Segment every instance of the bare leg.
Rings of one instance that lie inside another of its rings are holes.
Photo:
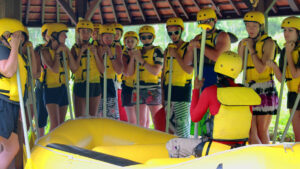
[[[151,114],[152,119],[154,124],[154,128],[156,129],[156,125],[157,125],[155,121],[153,120],[155,116],[155,115],[162,107],[162,105],[152,105],[150,106],[149,104],[148,108],[149,107]]]
[[[250,131],[249,144],[261,144],[261,142],[258,136],[257,126],[256,117],[258,116],[253,115],[252,120],[251,128]]]
[[[74,104],[75,114],[76,118],[84,115],[85,111],[85,107],[86,103],[85,102],[85,98],[79,97],[75,95],[74,96]]]
[[[125,108],[127,114],[128,122],[132,124],[137,124],[136,113],[136,106],[127,106],[123,107]]]
[[[0,150],[0,168],[2,169],[6,169],[11,163],[15,157],[19,149],[19,144],[18,137],[16,133],[12,133],[8,140],[0,136],[0,148],[2,151]]]
[[[46,104],[46,108],[48,113],[49,113],[50,123],[50,131],[57,127],[59,124],[59,105],[57,104]]]
[[[59,124],[60,124],[64,123],[67,111],[68,107],[68,105],[60,107],[59,108]]]
[[[146,109],[147,113],[147,117],[146,126],[148,129],[150,126],[150,111],[148,107],[146,107],[147,111]]]
[[[295,137],[295,142],[299,142],[300,140],[300,110],[297,110],[295,113],[295,114],[292,121],[293,129]]]
[[[270,144],[269,131],[269,127],[272,119],[272,115],[259,115],[256,117],[257,125],[257,129],[259,138],[262,144]]]
[[[45,130],[44,126],[43,128],[39,128],[40,137],[44,136]]]
[[[147,118],[147,108],[146,104],[140,104],[140,113],[139,111],[140,115],[140,126],[144,127],[148,127],[146,126]]]
[[[89,102],[89,109],[90,113],[89,111],[90,116],[91,116],[95,117],[98,110],[99,105],[100,101],[100,98],[102,97],[98,96],[96,97],[90,97]]]

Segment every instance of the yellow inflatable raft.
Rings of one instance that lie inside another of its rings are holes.
[[[32,150],[31,159],[27,162],[26,169],[94,169],[105,168],[110,169],[119,168],[140,169],[138,168],[185,169],[194,168],[217,169],[278,169],[300,169],[300,143],[288,144],[266,145],[257,145],[247,146],[213,154],[200,158],[188,158],[172,159],[168,157],[168,153],[165,147],[166,142],[176,136],[161,132],[139,127],[119,121],[108,119],[80,119],[66,122],[49,134],[39,140]]]

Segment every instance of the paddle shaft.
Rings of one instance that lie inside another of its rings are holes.
[[[28,45],[27,48],[27,55],[28,59],[29,69],[30,76],[27,77],[29,77],[28,82],[30,83],[31,87],[31,95],[28,95],[32,97],[29,97],[32,102],[33,106],[34,122],[35,120],[36,130],[36,134],[37,138],[41,138],[40,137],[38,129],[38,119],[36,103],[36,96],[34,92],[34,84],[33,79],[32,64],[31,51]],[[29,106],[29,110],[28,113],[30,113],[29,115],[30,123],[31,121],[30,125],[32,125],[31,114],[31,110]],[[30,128],[33,129],[33,128],[34,127]],[[34,132],[34,130],[31,131]]]
[[[67,67],[66,55],[65,52],[61,52],[63,53],[63,64],[65,76],[66,86],[68,96],[68,100],[69,104],[68,103],[70,114],[70,116],[73,121],[74,118],[72,108],[71,96],[69,86],[69,73]]]
[[[105,53],[104,56],[104,69],[105,67],[104,74],[103,89],[103,117],[107,117],[107,53]]]
[[[171,55],[170,57],[169,70],[168,89],[167,104],[167,109],[166,124],[166,131],[168,134],[169,130],[170,120],[169,122],[171,111],[171,97],[172,85],[172,81],[173,65],[173,58]]]
[[[246,81],[246,75],[247,67],[248,53],[248,49],[246,45],[245,48],[244,56],[243,67],[243,73],[242,80],[242,84],[245,85]]]
[[[139,69],[139,63],[140,62],[136,61],[136,111],[137,125],[140,125],[140,84]]]
[[[86,103],[85,112],[85,116],[87,116],[88,118],[89,114],[89,91],[90,81],[89,83],[90,79],[90,51],[88,48],[87,52],[87,56],[86,71]]]
[[[201,44],[200,55],[199,68],[198,79],[201,80],[202,80],[203,76],[204,58],[205,47],[206,41],[206,29],[203,29],[202,27],[202,33]],[[194,138],[198,138],[198,127],[199,123],[195,123],[194,130]],[[196,64],[194,65],[197,65],[197,50],[194,49],[194,60],[196,60]],[[199,97],[201,94],[201,88],[200,90]],[[196,74],[195,76],[197,77]],[[194,62],[195,64],[195,61]],[[196,70],[197,72],[197,69]]]
[[[284,87],[284,83],[286,79],[285,77],[287,64],[287,57],[284,57],[284,62],[282,75],[281,79],[281,83],[280,92],[278,105],[276,119],[274,130],[274,133],[272,143],[275,144],[277,135],[280,116],[280,112],[282,104],[283,92]]]

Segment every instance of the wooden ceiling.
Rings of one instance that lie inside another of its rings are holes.
[[[44,23],[61,22],[70,26],[75,24],[80,16],[81,17],[90,18],[93,22],[102,23],[113,23],[117,22],[126,25],[148,24],[155,23],[163,23],[170,17],[180,17],[187,21],[195,21],[197,12],[202,8],[207,7],[211,7],[215,9],[219,19],[225,19],[242,18],[245,13],[253,9],[250,0],[22,0],[22,18],[25,25],[28,26],[40,27]],[[277,0],[271,8],[269,15],[270,16],[300,15],[300,0]],[[272,0],[260,1],[257,10],[264,11],[272,4]]]

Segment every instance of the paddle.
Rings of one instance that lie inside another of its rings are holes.
[[[68,100],[69,104],[68,104],[70,112],[70,116],[73,121],[74,118],[72,108],[71,98],[69,86],[69,73],[67,67],[66,56],[65,52],[61,52],[63,53],[63,64],[65,76],[66,85],[68,97]]]
[[[86,101],[85,114],[88,118],[89,114],[89,91],[90,81],[89,83],[90,79],[90,51],[88,48],[87,53],[87,57],[86,70],[87,68],[86,77]]]
[[[103,117],[106,118],[107,114],[107,53],[104,53],[104,74],[103,72],[104,79],[103,84],[104,82],[103,87]]]

